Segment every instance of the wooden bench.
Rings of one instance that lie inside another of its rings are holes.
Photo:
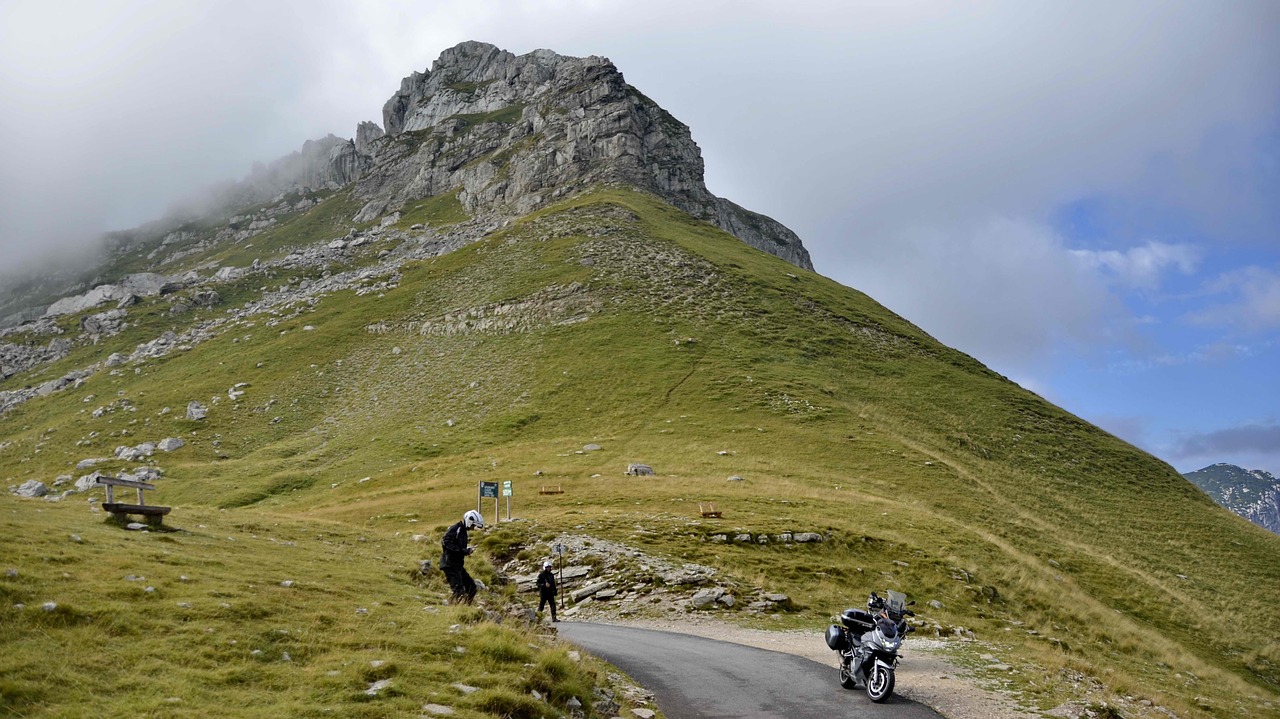
[[[539,490],[539,494],[544,495],[563,494],[564,492],[561,485],[542,485]]]
[[[106,487],[106,502],[102,505],[104,510],[112,514],[114,518],[124,521],[130,515],[141,515],[145,517],[148,525],[155,526],[160,526],[164,516],[171,512],[171,507],[152,505],[146,505],[143,494],[144,490],[156,490],[155,484],[140,481],[101,476],[96,479],[96,485]],[[133,488],[137,490],[137,504],[118,503],[114,501],[113,490],[117,486]]]
[[[702,517],[707,518],[720,518],[722,515],[721,511],[717,508],[714,502],[709,502],[705,503],[699,503],[699,510]]]

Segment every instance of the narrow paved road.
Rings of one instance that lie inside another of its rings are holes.
[[[576,622],[559,622],[560,636],[617,666],[655,694],[656,702],[669,719],[832,719],[838,717],[892,717],[904,719],[941,719],[940,715],[925,706],[895,695],[883,704],[873,704],[863,691],[844,690],[839,684],[834,658],[829,667],[801,657],[693,636],[635,628]]]

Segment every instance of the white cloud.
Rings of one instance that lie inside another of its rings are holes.
[[[1228,295],[1228,300],[1192,314],[1189,319],[1196,324],[1234,327],[1248,331],[1262,331],[1280,329],[1280,272],[1256,266],[1252,266],[1220,275],[1207,285],[1207,292],[1216,295]]]
[[[1127,335],[1129,316],[1110,294],[1091,263],[1080,261],[1049,227],[1023,220],[996,218],[967,228],[917,228],[882,238],[882,243],[861,250],[857,264],[848,270],[858,287],[943,341],[998,367],[1022,368],[1051,353],[1060,342],[1089,345]]]
[[[1149,290],[1157,288],[1166,272],[1175,269],[1184,274],[1195,273],[1203,252],[1194,246],[1186,244],[1172,244],[1150,241],[1143,245],[1123,250],[1073,250],[1072,254],[1091,266],[1105,271],[1122,285]]]

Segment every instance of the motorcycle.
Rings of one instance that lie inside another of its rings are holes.
[[[906,618],[915,614],[907,608],[915,602],[906,602],[906,594],[887,590],[887,597],[881,598],[873,591],[867,601],[867,610],[855,608],[845,609],[838,618],[838,622],[828,627],[825,637],[828,646],[839,654],[839,681],[845,689],[864,688],[872,702],[884,702],[892,694],[895,680],[894,674],[898,661],[898,651],[906,634],[915,630],[907,624]]]

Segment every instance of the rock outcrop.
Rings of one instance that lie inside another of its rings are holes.
[[[166,276],[153,273],[140,273],[126,276],[119,284],[101,284],[82,294],[63,298],[55,302],[46,309],[45,316],[50,317],[72,314],[96,307],[108,301],[121,301],[131,297],[146,297],[169,293],[181,288],[181,284]]]
[[[361,125],[351,149],[367,159],[350,164],[361,169],[354,195],[364,203],[355,221],[370,222],[420,199],[457,191],[459,200],[469,212],[521,216],[548,203],[596,185],[623,184],[643,189],[761,249],[806,269],[813,269],[809,255],[796,235],[776,221],[711,194],[705,187],[703,159],[688,127],[628,83],[608,59],[601,57],[566,57],[544,49],[518,56],[485,43],[466,42],[443,52],[429,71],[410,74],[383,107],[384,134],[369,122]]]
[[[1280,479],[1263,470],[1248,470],[1231,464],[1219,463],[1183,475],[1190,481],[1206,493],[1217,503],[1244,518],[1275,533],[1280,533]]]

